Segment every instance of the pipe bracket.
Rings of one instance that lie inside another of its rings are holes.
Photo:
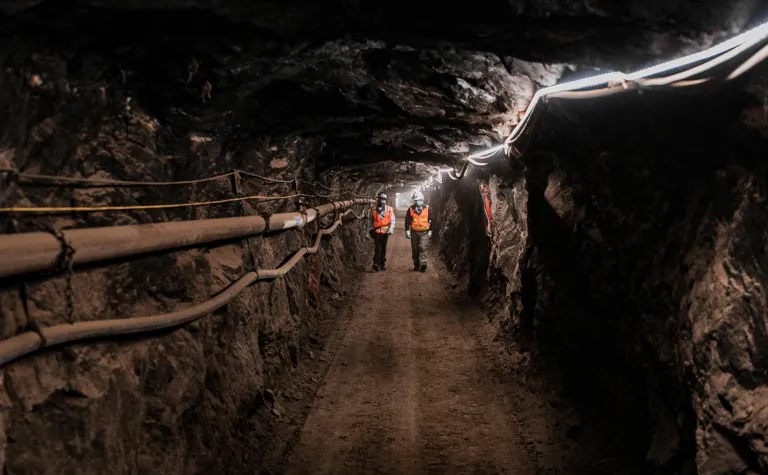
[[[67,320],[70,324],[74,324],[74,306],[72,282],[72,278],[74,273],[73,268],[73,258],[76,251],[67,240],[62,231],[51,227],[47,227],[46,231],[53,235],[61,243],[61,251],[57,258],[55,273],[66,272],[66,280]]]

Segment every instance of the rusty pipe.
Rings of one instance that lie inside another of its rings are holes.
[[[62,234],[68,245],[74,249],[72,264],[76,266],[117,258],[214,242],[304,226],[317,218],[354,205],[374,202],[365,198],[325,204],[305,211],[275,214],[267,219],[260,216],[250,216],[136,225],[64,230]],[[0,236],[0,277],[4,277],[56,268],[63,244],[52,234],[44,231]]]
[[[257,281],[268,280],[284,276],[288,272],[307,254],[315,254],[319,249],[322,237],[333,232],[341,223],[342,217],[352,211],[347,210],[328,228],[319,231],[312,247],[303,247],[293,254],[289,260],[277,269],[260,269],[247,273],[214,297],[204,302],[170,313],[151,316],[81,322],[73,324],[62,324],[40,329],[40,333],[45,337],[44,341],[37,332],[29,331],[0,342],[0,366],[23,356],[48,347],[74,342],[99,338],[136,334],[176,327],[195,321],[227,304],[249,286]]]

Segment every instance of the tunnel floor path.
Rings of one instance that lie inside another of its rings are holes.
[[[453,305],[434,266],[435,256],[430,254],[430,266],[426,273],[412,272],[409,242],[404,237],[401,224],[399,231],[390,238],[386,271],[364,274],[361,290],[353,304],[353,315],[300,434],[298,442],[286,459],[285,474],[362,474],[375,473],[414,474],[503,473],[524,475],[537,473],[534,463],[527,453],[509,403],[509,391],[497,383],[477,341],[463,327],[461,310]]]

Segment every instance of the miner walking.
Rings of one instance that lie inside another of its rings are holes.
[[[371,209],[367,224],[367,231],[374,241],[374,254],[373,271],[385,270],[386,266],[386,252],[389,235],[393,234],[395,223],[395,215],[394,208],[387,204],[387,195],[382,192],[377,196],[377,205]]]
[[[405,226],[406,238],[411,240],[413,267],[414,271],[426,272],[427,266],[427,249],[432,233],[432,216],[429,207],[424,202],[424,195],[419,191],[415,191],[412,197],[414,204],[408,209],[405,219]]]

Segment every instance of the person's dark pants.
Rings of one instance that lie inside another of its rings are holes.
[[[411,236],[412,257],[415,270],[425,270],[427,266],[427,250],[429,243],[428,232],[420,232],[412,231]]]
[[[389,235],[385,233],[378,233],[371,231],[372,236],[374,241],[374,255],[373,266],[381,270],[385,270],[387,244]]]

